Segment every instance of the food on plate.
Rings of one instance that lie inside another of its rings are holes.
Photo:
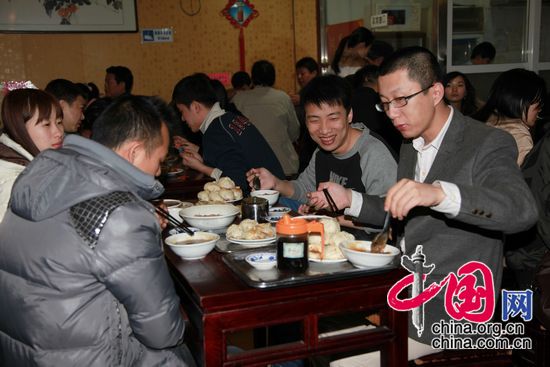
[[[209,182],[204,185],[203,191],[199,192],[197,196],[199,200],[199,204],[207,204],[231,202],[237,200],[243,199],[243,194],[241,188],[235,185],[235,183],[228,177],[222,177],[217,181]]]
[[[345,257],[342,253],[339,247],[340,243],[355,240],[355,237],[351,234],[340,229],[340,225],[335,218],[323,218],[318,221],[324,225],[325,243],[324,250],[321,241],[321,236],[317,234],[310,234],[308,237],[308,255],[310,259],[327,260],[334,260],[345,259]]]
[[[275,230],[270,223],[263,223],[259,224],[256,220],[249,219],[245,219],[239,224],[234,224],[229,227],[226,233],[226,236],[233,239],[242,240],[257,240],[262,239],[271,238],[275,237]]]

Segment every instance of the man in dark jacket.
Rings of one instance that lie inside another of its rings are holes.
[[[0,227],[0,366],[186,366],[195,364],[182,343],[184,324],[179,308],[179,302],[161,249],[161,229],[155,215],[154,207],[146,201],[159,196],[164,189],[154,176],[160,172],[160,163],[166,155],[169,143],[168,130],[161,118],[166,105],[158,100],[146,97],[126,96],[117,100],[95,121],[93,141],[74,135],[68,136],[62,149],[44,151],[22,172],[13,188],[10,207]]]
[[[184,164],[218,180],[222,175],[229,177],[247,193],[249,189],[246,179],[246,173],[249,169],[262,166],[268,168],[275,176],[284,179],[285,175],[280,163],[268,143],[257,128],[246,118],[224,110],[220,106],[213,88],[207,76],[203,74],[195,74],[184,78],[175,86],[172,98],[182,116],[193,132],[201,131],[203,135],[202,144],[202,156],[195,151],[185,151],[181,153]],[[177,137],[175,141],[176,147],[184,146]]]

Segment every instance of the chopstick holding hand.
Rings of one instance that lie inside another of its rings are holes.
[[[164,217],[160,215],[157,211],[155,211],[155,215],[159,224],[161,228],[162,231],[166,228],[168,224],[168,220]],[[163,200],[155,200],[151,203],[156,207],[162,209],[167,212],[167,208]]]
[[[174,145],[176,149],[180,152],[180,155],[182,155],[184,151],[187,152],[194,152],[198,153],[199,151],[199,146],[196,145],[190,142],[186,139],[180,136],[174,136],[173,139]]]
[[[334,201],[336,205],[338,210],[346,208],[351,205],[351,189],[347,189],[340,185],[332,182],[321,182],[318,187],[318,191],[308,193],[309,203],[317,209],[326,208],[330,209],[330,205],[324,192],[322,191],[326,189]]]

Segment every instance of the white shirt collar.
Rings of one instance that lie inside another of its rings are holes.
[[[200,127],[200,131],[204,134],[213,120],[222,115],[226,113],[226,111],[220,107],[220,106],[219,102],[216,102],[206,116],[205,120],[203,122]]]
[[[415,150],[419,152],[427,149],[431,147],[435,148],[438,151],[442,143],[442,141],[449,127],[454,113],[454,109],[450,106],[448,106],[451,110],[447,119],[443,127],[433,141],[426,145],[424,143],[424,138],[420,137],[413,139],[412,143]]]

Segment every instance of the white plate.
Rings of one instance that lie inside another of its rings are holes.
[[[321,260],[319,259],[309,258],[309,261],[317,263],[329,264],[345,262],[348,260],[346,258],[340,259],[327,259]]]
[[[276,223],[281,219],[283,215],[282,214],[280,215],[271,215],[265,218],[268,222],[272,223]]]
[[[271,237],[263,239],[251,240],[234,239],[230,237],[227,237],[227,240],[230,242],[241,245],[247,247],[258,247],[275,242],[276,238],[276,236]]]

